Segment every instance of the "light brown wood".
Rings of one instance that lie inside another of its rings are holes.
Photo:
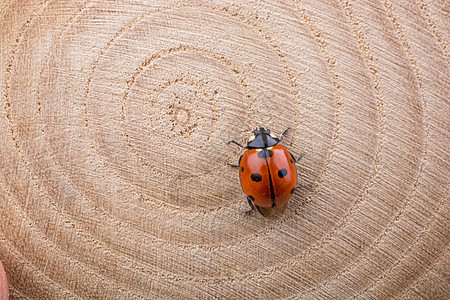
[[[450,127],[448,43],[449,22],[449,1],[415,0],[316,1],[102,1],[49,1],[11,0],[0,4],[1,29],[0,92],[0,258],[7,272],[12,298],[47,299],[80,298],[267,299],[282,298],[293,299],[344,298],[375,299],[402,298],[449,299],[449,163]],[[225,143],[234,139],[243,143],[256,126],[269,127],[276,135],[291,127],[283,143],[295,156],[304,155],[298,164],[301,186],[280,217],[266,219],[257,213],[247,214],[248,206],[240,188],[237,171],[226,164],[236,163],[242,149]]]

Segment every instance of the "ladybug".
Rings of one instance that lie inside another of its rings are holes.
[[[247,196],[247,200],[252,210],[255,208],[265,217],[280,214],[285,210],[288,201],[292,196],[296,189],[297,185],[297,170],[296,165],[297,159],[283,146],[278,144],[283,140],[283,136],[290,128],[286,129],[278,139],[269,129],[261,127],[254,130],[253,135],[248,139],[246,147],[235,141],[229,141],[228,144],[233,143],[247,150],[239,159],[239,165],[230,165],[239,168],[239,176],[241,185],[244,192]]]

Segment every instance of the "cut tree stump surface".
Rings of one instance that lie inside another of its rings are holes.
[[[390,299],[450,299],[450,236],[449,183],[450,125],[448,35],[450,31],[449,2],[444,0],[288,1],[142,1],[4,0],[0,6],[1,53],[0,66],[0,256],[8,277],[11,298],[46,299],[82,298],[265,299]],[[239,184],[238,172],[226,163],[236,163],[243,150],[226,142],[232,139],[244,144],[251,131],[261,125],[278,134],[291,127],[282,143],[296,156],[303,155],[298,164],[300,186],[281,217],[265,218],[256,213],[246,214],[249,208]]]

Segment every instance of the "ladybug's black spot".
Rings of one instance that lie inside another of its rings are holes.
[[[258,173],[255,173],[251,174],[251,180],[256,182],[260,182],[262,180],[262,176]]]
[[[272,150],[268,150],[264,151],[265,150],[262,150],[258,152],[258,157],[264,159],[266,158],[266,152],[267,151],[267,153],[268,157],[272,157],[273,156],[273,152]]]
[[[294,194],[294,193],[296,190],[295,186],[290,192],[290,194]]]
[[[293,161],[291,157],[290,162],[293,163],[295,162]]]
[[[285,177],[287,174],[288,173],[286,169],[280,169],[278,172],[278,176],[281,178]]]
[[[241,172],[244,172],[244,167],[241,167]]]
[[[254,200],[255,202],[255,198],[253,196],[249,195],[248,194],[247,199],[253,202]]]

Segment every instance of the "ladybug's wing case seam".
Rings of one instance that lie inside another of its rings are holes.
[[[272,204],[272,208],[274,206],[276,206],[274,185],[271,172],[270,173],[269,162],[269,152],[268,150],[264,148],[262,151],[264,151],[264,155],[266,162],[268,173],[270,185],[270,192]]]

